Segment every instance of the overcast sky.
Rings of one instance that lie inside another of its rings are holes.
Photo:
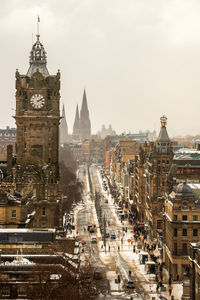
[[[76,103],[80,107],[84,86],[86,90],[93,134],[100,129],[103,123],[112,125],[117,132],[127,131],[136,132],[140,130],[159,130],[160,124],[160,116],[164,114],[168,117],[168,135],[200,134],[200,24],[200,0],[194,0],[41,0],[0,0],[0,75],[1,97],[0,124],[1,128],[7,125],[14,126],[15,93],[15,71],[17,67],[20,73],[26,74],[29,64],[29,53],[31,49],[33,33],[35,39],[37,15],[41,18],[40,27],[41,40],[47,52],[48,69],[51,74],[56,74],[57,69],[61,69],[61,103],[65,104],[68,126],[71,133],[74,120]]]

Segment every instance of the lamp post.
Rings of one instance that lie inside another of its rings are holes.
[[[2,262],[1,257],[2,253],[2,249],[0,249],[0,265]]]

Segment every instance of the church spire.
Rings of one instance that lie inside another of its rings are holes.
[[[80,115],[80,119],[83,120],[89,120],[89,112],[87,102],[86,92],[84,88],[83,98],[82,101],[82,105]]]
[[[80,137],[82,141],[86,139],[91,138],[91,125],[89,117],[89,112],[87,103],[86,92],[84,88],[83,98],[82,101],[82,105],[80,115]]]
[[[73,127],[73,135],[75,136],[79,135],[80,131],[80,125],[79,127],[80,123],[79,125],[80,120],[79,118],[79,114],[78,103],[76,107],[75,119]]]
[[[65,108],[63,103],[62,116],[62,118],[61,118],[59,130],[60,132],[60,144],[62,144],[68,141],[68,127],[65,114]]]
[[[66,119],[65,114],[65,108],[63,103],[62,116],[62,118]]]

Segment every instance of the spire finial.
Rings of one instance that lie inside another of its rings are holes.
[[[39,32],[39,28],[40,18],[38,14],[37,19],[37,33],[36,38],[37,36],[37,41],[39,41],[39,36],[40,38]]]
[[[162,127],[166,127],[167,121],[167,117],[163,115],[163,117],[162,115],[160,119],[161,125]]]

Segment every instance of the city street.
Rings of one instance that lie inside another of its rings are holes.
[[[78,174],[79,178],[85,185],[82,206],[78,211],[76,221],[78,238],[81,240],[82,257],[89,259],[93,266],[97,268],[101,266],[105,277],[104,288],[105,292],[109,281],[108,293],[105,299],[132,299],[158,299],[161,295],[167,299],[172,299],[169,295],[168,290],[161,293],[156,293],[155,274],[147,274],[144,265],[140,265],[139,256],[138,243],[133,240],[133,226],[126,221],[121,221],[116,212],[117,209],[111,196],[108,190],[105,190],[99,167],[93,164],[90,168],[91,185],[93,194],[93,197],[90,188],[89,179],[87,170],[85,166],[81,166]],[[100,215],[100,219],[98,219],[95,204],[95,192],[100,195],[99,203]],[[88,225],[94,225],[96,229],[94,233],[90,233],[87,229]],[[134,288],[127,288],[128,282],[134,282]],[[174,288],[174,293],[178,298],[177,291],[179,287],[177,284]],[[99,220],[103,225],[103,231],[101,234]],[[91,242],[96,237],[96,243]],[[120,277],[120,282],[115,280]]]

